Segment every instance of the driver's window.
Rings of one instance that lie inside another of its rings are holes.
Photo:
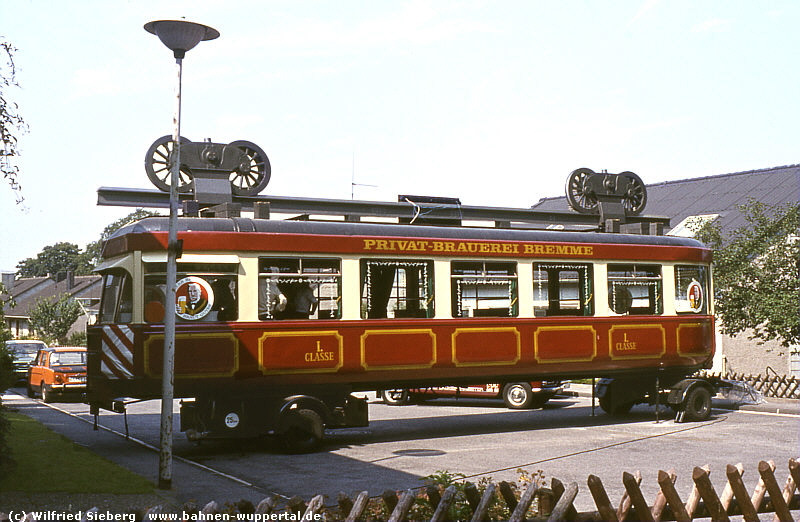
[[[104,274],[103,291],[100,318],[100,323],[116,323],[125,324],[131,322],[133,306],[132,301],[131,278],[129,274],[121,269]]]

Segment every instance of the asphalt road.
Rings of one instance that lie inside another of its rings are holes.
[[[782,485],[788,475],[787,459],[800,457],[800,415],[714,408],[711,419],[701,423],[676,423],[671,419],[656,421],[654,407],[639,406],[622,418],[610,418],[598,408],[593,417],[590,398],[581,397],[554,398],[543,410],[510,411],[499,402],[439,399],[422,405],[393,407],[370,401],[370,427],[327,431],[324,451],[306,455],[283,455],[268,441],[222,441],[191,443],[180,433],[175,433],[173,493],[180,501],[235,501],[243,498],[256,502],[271,493],[308,499],[322,492],[333,502],[340,491],[353,495],[364,489],[377,496],[387,489],[398,490],[422,486],[422,477],[444,470],[464,475],[475,483],[481,479],[518,480],[519,469],[567,482],[577,482],[580,490],[575,506],[583,512],[596,509],[585,483],[589,474],[600,476],[613,504],[618,502],[624,490],[621,479],[623,471],[643,473],[642,489],[650,503],[658,490],[657,471],[674,469],[678,476],[676,487],[683,499],[690,493],[693,467],[710,465],[712,482],[719,493],[723,490],[726,464],[744,463],[744,482],[751,492],[758,479],[757,465],[760,460],[775,460],[777,479]],[[4,397],[4,402],[101,454],[155,481],[158,475],[159,402],[153,401],[129,405],[128,428],[132,440],[125,440],[124,416],[105,412],[100,417],[101,431],[93,431],[87,404],[62,402],[51,406],[18,395]],[[797,411],[796,403],[779,411]],[[757,408],[774,411],[780,408]]]

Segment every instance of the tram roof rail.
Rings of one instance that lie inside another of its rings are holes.
[[[269,218],[274,214],[286,215],[309,219],[313,216],[335,216],[346,221],[360,221],[370,219],[397,219],[396,223],[450,226],[464,226],[464,222],[487,222],[498,228],[531,228],[540,229],[555,228],[566,230],[624,232],[651,235],[662,235],[665,229],[669,227],[670,218],[661,216],[628,216],[622,220],[608,219],[602,222],[597,215],[576,213],[569,211],[541,211],[525,208],[462,205],[457,198],[434,198],[426,196],[399,196],[397,202],[298,197],[269,195],[241,196],[233,195],[233,203],[246,212],[254,212],[257,218]],[[159,190],[134,188],[99,187],[98,192],[98,205],[158,208],[169,208],[169,194]],[[191,201],[191,194],[179,194],[181,201]]]

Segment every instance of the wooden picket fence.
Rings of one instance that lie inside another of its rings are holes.
[[[624,496],[616,507],[611,502],[599,477],[589,474],[587,484],[598,511],[578,513],[573,504],[580,489],[577,483],[564,484],[554,478],[548,489],[533,481],[518,496],[508,482],[486,484],[482,495],[475,485],[467,482],[459,488],[452,485],[443,490],[433,486],[396,492],[387,490],[377,501],[380,509],[376,510],[375,502],[365,490],[352,499],[342,493],[337,500],[337,506],[325,506],[325,496],[317,495],[307,503],[302,498],[294,497],[284,502],[275,497],[265,499],[257,505],[239,505],[234,508],[241,513],[251,515],[253,520],[269,520],[270,514],[277,519],[281,514],[291,520],[387,520],[393,522],[419,518],[411,511],[415,504],[426,501],[432,514],[427,520],[436,521],[452,520],[451,508],[459,501],[463,510],[466,501],[471,516],[463,517],[476,521],[489,520],[489,507],[501,501],[507,506],[510,521],[539,520],[617,521],[630,520],[653,521],[689,521],[698,518],[709,518],[714,521],[727,521],[731,515],[747,521],[759,521],[759,513],[774,513],[774,521],[794,521],[791,511],[800,510],[800,493],[795,492],[800,481],[800,463],[794,459],[789,459],[789,475],[782,489],[775,477],[774,462],[761,461],[758,466],[759,481],[753,492],[748,493],[742,481],[743,465],[728,465],[726,469],[727,483],[721,495],[717,494],[709,478],[710,470],[706,467],[696,467],[692,473],[693,487],[684,503],[675,489],[676,474],[659,470],[657,480],[660,490],[650,506],[640,488],[641,474],[623,473]],[[207,520],[226,511],[215,502],[210,502],[199,512],[204,518],[197,517],[197,512],[189,513],[190,520]],[[159,507],[145,514],[144,520],[156,520],[148,515],[161,512]]]
[[[704,372],[704,375],[711,377],[717,377],[728,380],[745,382],[751,386],[765,397],[792,399],[800,399],[800,379],[794,376],[776,375],[768,375],[764,376],[760,374],[756,375],[732,372],[729,372],[725,374]]]

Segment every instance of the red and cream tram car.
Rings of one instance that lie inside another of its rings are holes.
[[[89,328],[88,398],[93,410],[120,408],[122,398],[150,399],[160,397],[165,313],[176,313],[175,396],[184,399],[180,427],[193,437],[283,434],[305,448],[318,443],[324,429],[367,424],[366,402],[351,395],[354,391],[492,382],[497,383],[589,377],[605,378],[599,388],[600,406],[608,412],[624,411],[634,403],[652,400],[657,384],[671,403],[696,419],[708,416],[711,386],[686,376],[711,365],[715,346],[710,283],[711,252],[695,240],[675,237],[554,231],[230,218],[180,218],[177,302],[165,303],[167,218],[148,218],[119,230],[106,244],[99,272],[105,277],[99,324]]]

